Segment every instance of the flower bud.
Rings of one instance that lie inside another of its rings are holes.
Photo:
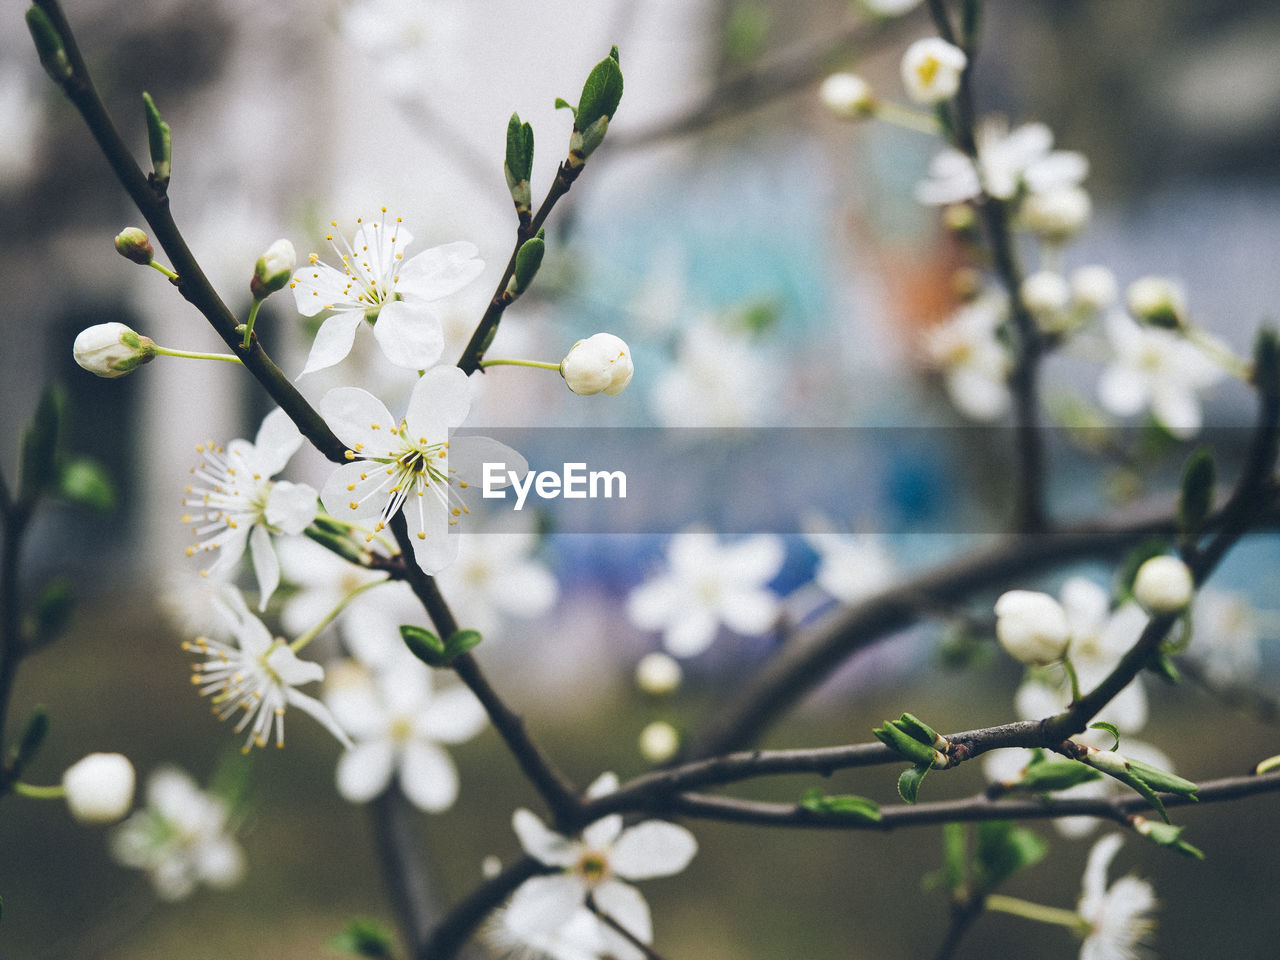
[[[611,396],[619,394],[631,380],[634,368],[627,344],[617,336],[607,333],[599,333],[574,344],[560,365],[561,374],[572,392],[582,395],[591,395],[603,392]]]
[[[1064,610],[1058,602],[1046,594],[1032,591],[1015,590],[1004,593],[995,604],[997,638],[1006,651],[1018,661],[1030,665],[1044,665],[1061,659],[1065,654],[1070,637],[1069,628]]]
[[[66,800],[72,816],[81,823],[109,823],[120,819],[128,812],[132,802],[135,784],[135,769],[126,757],[117,753],[94,753],[83,758],[65,771],[62,782]]]
[[[656,696],[666,695],[675,691],[682,682],[682,669],[678,661],[668,654],[659,651],[648,654],[637,663],[635,674],[637,686],[645,693]]]
[[[155,342],[121,323],[111,322],[92,326],[81,331],[74,341],[73,352],[77,364],[86,370],[102,378],[118,378],[130,373],[139,366],[152,360],[156,353]]]
[[[1164,277],[1146,276],[1133,282],[1127,292],[1127,306],[1133,317],[1141,322],[1166,329],[1176,329],[1182,326],[1186,311],[1185,297],[1180,287],[1172,281]]]
[[[154,250],[146,233],[138,227],[127,227],[115,237],[114,244],[117,251],[127,259],[144,266],[149,265],[154,258]]]
[[[835,116],[844,119],[856,119],[870,115],[875,109],[875,100],[870,86],[862,77],[849,73],[833,73],[825,79],[819,89],[819,97],[824,106]]]
[[[1053,317],[1065,310],[1070,300],[1070,288],[1064,277],[1056,271],[1042,270],[1031,274],[1024,279],[1019,290],[1023,303],[1032,314],[1038,317]]]
[[[1047,241],[1063,242],[1076,235],[1087,226],[1092,210],[1091,198],[1083,188],[1074,186],[1056,189],[1043,193],[1032,192],[1026,196],[1019,208],[1019,217],[1022,225]]]
[[[1115,302],[1117,295],[1117,285],[1115,277],[1111,270],[1101,265],[1091,265],[1078,268],[1071,274],[1070,281],[1073,301],[1079,306],[1093,312],[1100,312],[1107,309]]]
[[[938,37],[928,37],[916,41],[909,46],[901,60],[901,73],[907,93],[916,102],[930,105],[939,103],[954,96],[959,89],[962,74],[967,64],[967,56],[962,50]]]
[[[279,239],[273,243],[257,261],[250,282],[251,294],[258,300],[264,299],[287,284],[296,265],[296,251],[288,239]]]
[[[672,758],[678,750],[680,745],[679,733],[672,725],[664,721],[656,721],[649,724],[642,730],[639,740],[639,748],[642,755],[649,763],[660,764]]]
[[[1175,613],[1184,609],[1191,600],[1194,593],[1194,584],[1192,574],[1186,565],[1176,557],[1166,555],[1151,558],[1140,566],[1135,577],[1133,587],[1134,596],[1143,607],[1153,614]]]

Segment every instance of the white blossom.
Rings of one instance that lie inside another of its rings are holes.
[[[946,390],[952,402],[961,413],[974,420],[989,421],[999,418],[1010,406],[1010,393],[1007,381],[1012,365],[1008,349],[997,339],[997,330],[1004,321],[1006,308],[1003,298],[984,296],[962,307],[950,318],[926,331],[922,344],[924,355],[930,365],[941,372]]]
[[[1198,663],[1211,684],[1218,686],[1254,682],[1262,662],[1259,642],[1263,625],[1262,616],[1245,594],[1204,587],[1198,592],[1193,610],[1193,640],[1186,654]],[[1267,618],[1269,628],[1274,629],[1274,616]]]
[[[1022,188],[1038,195],[1080,186],[1088,171],[1088,163],[1084,156],[1074,151],[1052,151],[1053,135],[1049,128],[1042,123],[1028,123],[1010,131],[1006,121],[998,117],[985,119],[978,127],[975,136],[978,161],[977,165],[965,154],[953,148],[948,148],[939,153],[930,164],[929,178],[917,186],[916,194],[919,201],[931,205],[946,205],[973,199],[983,193],[1001,200],[1012,200]]]
[[[1080,960],[1132,960],[1151,955],[1148,949],[1155,927],[1154,912],[1158,905],[1152,885],[1131,875],[1120,878],[1108,887],[1106,877],[1110,864],[1123,842],[1120,834],[1108,834],[1096,842],[1088,855],[1077,912],[1088,925],[1088,932],[1081,947]]]
[[[632,379],[634,369],[629,347],[621,338],[609,333],[598,333],[576,342],[561,362],[560,371],[570,390],[578,395],[593,395],[602,392],[612,397],[621,393]]]
[[[819,98],[825,108],[837,117],[844,119],[855,119],[869,115],[874,108],[875,102],[871,86],[861,77],[852,73],[838,72],[827,76],[819,87]]]
[[[148,362],[155,357],[155,345],[151,339],[140,335],[126,325],[118,322],[108,322],[87,327],[78,334],[73,344],[73,357],[80,367],[102,378],[119,378],[132,372],[140,365]]]
[[[1114,273],[1107,267],[1100,265],[1088,265],[1075,269],[1070,276],[1070,281],[1073,303],[1091,313],[1099,313],[1113,305],[1117,297],[1118,287]]]
[[[340,757],[336,772],[337,791],[351,803],[366,803],[382,793],[395,775],[405,796],[418,808],[428,812],[440,812],[454,805],[460,784],[455,764],[440,744],[457,744],[472,738],[484,728],[488,718],[476,697],[462,685],[435,691],[431,669],[416,660],[401,659],[395,669],[383,670],[374,678],[350,662],[330,671],[324,700],[339,723],[356,743]]]
[[[1106,330],[1113,352],[1113,361],[1104,371],[1098,382],[1099,401],[1106,410],[1117,416],[1130,416],[1149,408],[1153,416],[1174,436],[1185,439],[1194,436],[1203,424],[1203,413],[1197,393],[1220,381],[1223,372],[1197,348],[1170,331],[1138,325],[1120,312],[1112,312],[1105,318]]]
[[[135,784],[135,771],[128,758],[118,753],[94,753],[86,756],[68,768],[63,774],[62,785],[69,810],[78,822],[89,824],[109,823],[120,819],[128,812],[132,802]]]
[[[959,48],[938,37],[926,37],[913,42],[904,53],[901,63],[901,73],[905,89],[912,100],[924,104],[935,104],[953,97],[959,89],[961,78],[968,61],[966,54]]]
[[[253,746],[265,747],[274,726],[276,747],[283,747],[285,707],[293,706],[316,719],[347,748],[351,742],[325,706],[319,701],[299,691],[295,687],[324,679],[324,670],[319,664],[299,659],[293,649],[282,639],[274,638],[264,624],[241,604],[220,607],[234,638],[231,642],[202,636],[183,643],[183,649],[203,659],[192,666],[192,681],[204,696],[210,697],[214,715],[224,721],[239,711],[244,711],[235,728],[236,732],[249,731],[242,751],[247,753]]]
[[[504,533],[469,532],[453,535],[458,541],[457,559],[437,575],[442,590],[459,620],[491,640],[501,632],[503,622],[509,619],[533,619],[546,614],[555,602],[558,592],[556,579],[544,563],[532,556],[539,543],[539,536],[531,533]]]
[[[282,578],[291,586],[280,608],[280,622],[287,634],[298,635],[310,629],[356,591],[375,581],[388,579],[386,573],[370,570],[349,561],[308,538],[299,537],[280,540],[277,546]],[[385,590],[381,588],[374,592],[380,599]],[[345,618],[347,610],[338,616],[340,621]]]
[[[1061,659],[1066,652],[1070,637],[1066,614],[1061,605],[1047,594],[1024,590],[1012,590],[1001,595],[995,605],[997,638],[1006,651],[1019,662],[1032,665],[1044,665]]]
[[[676,362],[656,378],[650,396],[650,403],[662,425],[670,427],[732,427],[757,426],[769,416],[769,404],[776,400],[775,376],[767,359],[748,337],[710,320],[702,320],[685,329],[677,346]]]
[[[648,905],[638,890],[627,882],[672,875],[683,871],[697,851],[696,839],[684,827],[652,819],[624,829],[622,815],[613,813],[583,828],[580,838],[568,838],[549,829],[536,815],[522,808],[513,815],[513,826],[526,853],[559,872],[527,879],[514,893],[504,918],[508,928],[522,938],[556,932],[571,922],[590,895],[596,907],[644,944],[652,941],[652,925]],[[643,955],[622,936],[602,923],[600,929],[608,954],[622,960],[642,960]],[[617,789],[617,777],[606,773],[587,792],[593,798]]]
[[[189,508],[182,521],[191,524],[199,542],[186,550],[188,555],[218,551],[218,557],[205,573],[218,578],[230,574],[248,546],[259,588],[260,609],[264,609],[279,582],[279,563],[272,544],[272,534],[300,534],[312,521],[317,513],[316,492],[310,485],[272,480],[302,444],[302,435],[283,410],[277,409],[265,416],[253,443],[240,439],[232,440],[225,449],[210,442],[196,448],[203,456],[203,463],[191,471],[196,480],[187,486],[182,504]]]
[[[882,539],[872,534],[852,534],[835,532],[822,528],[822,522],[816,519],[806,522],[805,541],[817,554],[818,562],[813,578],[819,587],[839,602],[847,604],[857,603],[889,587],[896,579],[895,563]]]
[[[1028,192],[1018,207],[1018,224],[1049,242],[1062,243],[1079,234],[1088,224],[1092,211],[1092,202],[1088,193],[1080,186],[1072,184],[1049,190]]]
[[[396,421],[382,402],[361,388],[343,387],[331,390],[320,400],[319,411],[335,434],[349,446],[346,463],[332,472],[321,491],[321,500],[329,514],[347,522],[372,526],[378,532],[403,508],[417,563],[428,573],[439,572],[455,559],[459,538],[448,533],[467,510],[460,491],[480,482],[483,462],[502,462],[520,477],[528,470],[525,459],[509,448],[486,437],[461,437],[450,440],[450,430],[464,422],[471,405],[471,384],[459,368],[441,366],[430,370],[415,384],[404,419]]]
[[[702,652],[711,644],[721,623],[743,636],[758,636],[770,629],[778,614],[778,598],[765,585],[779,573],[785,556],[782,543],[776,536],[760,535],[724,545],[709,533],[689,532],[673,535],[667,549],[668,570],[637,587],[629,596],[627,608],[630,619],[642,629],[661,630],[667,651],[678,657],[692,657]]]
[[[879,16],[888,17],[899,16],[909,12],[920,4],[921,0],[861,0],[863,6],[871,13]]]
[[[166,900],[179,900],[188,896],[202,883],[219,889],[232,886],[242,878],[245,869],[243,852],[230,833],[230,808],[222,798],[202,791],[186,773],[175,767],[160,767],[148,778],[146,793],[147,807],[137,812],[115,830],[111,839],[111,853],[123,865],[148,871],[158,896]]]
[[[1020,288],[1020,296],[1027,309],[1042,323],[1050,323],[1068,307],[1071,299],[1071,291],[1067,281],[1059,272],[1048,270],[1039,270],[1025,277]]]
[[[438,361],[444,345],[441,321],[432,304],[459,291],[482,272],[484,263],[476,258],[477,248],[467,241],[433,247],[405,261],[403,252],[413,239],[398,217],[389,222],[384,208],[381,216],[368,221],[360,219],[353,244],[331,233],[327,236],[343,268],[330,267],[312,253],[309,263],[297,272],[290,283],[299,312],[309,317],[326,310],[333,311],[318,331],[302,374],[335,365],[348,355],[361,320],[373,327],[374,335],[388,361],[397,366],[421,371]]]
[[[1133,587],[1134,596],[1143,607],[1152,613],[1158,614],[1179,612],[1189,604],[1194,594],[1194,582],[1190,569],[1179,559],[1172,556],[1157,556],[1149,559],[1140,566],[1135,576]]]
[[[1186,295],[1180,284],[1166,277],[1154,276],[1143,276],[1132,282],[1126,293],[1126,306],[1132,316],[1139,321],[1153,322],[1162,327],[1173,327],[1179,325],[1185,318],[1187,310]]]
[[[250,282],[251,291],[256,298],[261,298],[284,287],[296,266],[296,252],[291,242],[287,239],[278,239],[272,243],[260,258],[256,261],[253,275]]]
[[[665,652],[657,651],[644,655],[637,664],[635,674],[637,686],[645,693],[656,696],[666,695],[677,690],[683,680],[683,670],[678,661]]]

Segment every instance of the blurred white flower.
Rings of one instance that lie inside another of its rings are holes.
[[[388,579],[385,572],[373,571],[352,563],[308,538],[298,537],[279,540],[276,546],[283,580],[294,588],[287,595],[280,609],[281,624],[288,635],[299,635],[312,628],[355,591],[374,581]],[[380,597],[383,592],[380,588],[377,593]]]
[[[1066,614],[1061,605],[1051,597],[1041,592],[1022,590],[1011,590],[1001,595],[993,606],[997,617],[995,631],[1001,646],[1016,660],[1027,665],[1045,665],[1060,660],[1066,652],[1070,637]]]
[[[1185,320],[1187,309],[1186,294],[1180,284],[1166,277],[1154,276],[1143,276],[1132,282],[1126,293],[1126,307],[1135,319],[1167,328],[1177,327]]]
[[[1030,274],[1024,278],[1020,288],[1020,295],[1024,304],[1043,328],[1052,328],[1071,302],[1071,290],[1066,278],[1056,271],[1041,270]]]
[[[879,16],[888,17],[899,16],[912,10],[920,4],[921,0],[861,0],[863,6],[871,13]]]
[[[674,692],[681,684],[683,677],[683,671],[678,661],[665,652],[655,650],[641,658],[636,667],[636,681],[638,688],[649,695],[660,696]]]
[[[379,399],[358,387],[333,388],[321,400],[318,408],[331,429],[349,447],[348,462],[333,471],[321,490],[321,500],[330,514],[343,521],[372,527],[375,533],[381,530],[403,508],[417,564],[428,573],[435,574],[450,564],[457,554],[459,538],[448,533],[467,510],[459,491],[481,481],[482,462],[505,462],[507,470],[523,476],[528,465],[518,453],[488,438],[469,436],[450,439],[450,430],[464,421],[471,407],[471,383],[457,367],[440,366],[427,371],[414,386],[404,419],[397,422]]]
[[[1195,589],[1191,571],[1179,558],[1165,555],[1150,558],[1139,567],[1133,583],[1133,593],[1138,602],[1148,611],[1155,614],[1172,613],[1182,610],[1191,602]]]
[[[855,534],[832,532],[825,523],[817,517],[806,520],[804,540],[817,555],[819,561],[813,578],[820,588],[843,604],[855,604],[889,587],[896,579],[895,563],[882,539],[872,534]]]
[[[904,86],[909,97],[918,103],[932,105],[953,97],[959,89],[961,78],[968,61],[966,54],[959,48],[938,37],[926,37],[913,42],[906,50],[901,61],[901,73]]]
[[[1006,308],[1002,297],[982,297],[962,307],[948,319],[926,331],[922,345],[927,362],[941,373],[949,397],[959,411],[971,419],[989,421],[999,418],[1009,408],[1010,396],[1007,380],[1012,364],[1008,349],[997,339],[997,330],[1004,321]]]
[[[468,533],[458,535],[458,554],[455,562],[438,574],[437,579],[459,622],[480,632],[487,640],[499,635],[504,619],[532,619],[548,613],[556,599],[558,591],[557,581],[545,564],[532,556],[539,543],[538,535],[528,533]]]
[[[648,905],[638,890],[626,882],[672,875],[683,871],[697,851],[697,841],[687,829],[664,821],[648,820],[624,829],[622,815],[613,813],[585,827],[579,839],[570,839],[551,830],[533,813],[521,808],[513,815],[513,826],[526,853],[559,872],[527,879],[513,895],[504,918],[508,928],[522,938],[558,932],[573,920],[589,895],[598,908],[642,943],[652,942],[652,925]],[[599,929],[604,938],[606,953],[621,960],[643,960],[643,954],[622,936],[602,923]],[[617,777],[605,773],[587,792],[592,797],[608,793],[617,788]]]
[[[1118,290],[1117,282],[1113,272],[1107,267],[1100,265],[1088,265],[1075,269],[1070,276],[1072,299],[1076,305],[1092,313],[1098,313],[1111,307],[1115,302]]]
[[[671,759],[680,748],[680,735],[674,726],[665,721],[654,721],[645,726],[641,732],[638,743],[641,755],[650,763],[661,764]]]
[[[428,812],[440,812],[454,805],[460,784],[455,764],[441,745],[461,743],[477,735],[488,723],[483,707],[470,691],[460,685],[436,692],[431,669],[416,661],[400,661],[395,669],[380,671],[375,678],[350,661],[331,669],[324,700],[339,723],[356,743],[340,757],[336,772],[337,791],[351,803],[366,803],[382,793],[395,775],[405,796],[418,808]]]
[[[175,767],[157,768],[148,779],[146,790],[146,808],[138,811],[116,829],[111,838],[111,852],[116,860],[126,866],[146,870],[159,896],[166,900],[179,900],[188,896],[202,883],[219,889],[232,886],[242,878],[245,869],[243,852],[232,836],[229,825],[230,811],[224,800],[212,794],[203,792],[186,773]]]
[[[86,756],[68,768],[63,774],[62,785],[69,810],[78,822],[88,824],[110,823],[120,819],[128,812],[132,803],[135,784],[135,771],[128,758],[118,753],[94,753]]]
[[[287,706],[293,706],[316,719],[345,746],[350,747],[350,741],[322,702],[296,690],[296,686],[322,680],[325,672],[319,664],[301,660],[283,639],[273,638],[266,626],[244,607],[242,600],[237,606],[219,606],[235,638],[233,643],[203,636],[183,643],[183,649],[204,659],[192,665],[192,680],[202,696],[210,697],[215,715],[224,721],[242,709],[243,714],[235,727],[235,732],[250,731],[242,750],[247,753],[253,746],[265,747],[274,725],[276,747],[284,747],[283,720]]]
[[[868,116],[873,110],[875,101],[871,87],[862,77],[851,73],[839,72],[826,76],[819,88],[819,98],[825,108],[835,116],[844,119],[855,119]]]
[[[672,536],[667,549],[668,570],[632,590],[627,607],[629,618],[642,629],[663,631],[664,645],[676,657],[692,657],[702,652],[711,644],[721,623],[743,636],[758,636],[769,630],[777,617],[779,600],[765,585],[779,573],[786,555],[780,538],[763,534],[723,545],[710,533],[688,532]]]
[[[1020,226],[1035,233],[1044,240],[1053,243],[1063,243],[1080,233],[1088,224],[1092,211],[1092,202],[1088,192],[1078,185],[1067,185],[1041,192],[1029,191],[1018,207],[1018,221]]]
[[[543,960],[599,960],[608,946],[603,932],[605,928],[599,918],[586,907],[578,907],[563,926],[550,930],[516,930],[510,926],[507,909],[496,911],[492,921],[485,930],[484,937],[501,956]]]
[[[1175,436],[1184,439],[1194,436],[1201,428],[1204,416],[1197,393],[1220,381],[1224,373],[1197,348],[1170,331],[1139,325],[1117,310],[1106,317],[1106,330],[1113,353],[1112,363],[1103,372],[1098,384],[1099,401],[1106,410],[1117,416],[1130,416],[1149,408],[1156,420]]]
[[[970,158],[952,147],[939,153],[930,164],[928,179],[917,185],[916,196],[921,203],[932,205],[952,204],[975,198],[982,192],[1001,200],[1012,200],[1022,187],[1034,194],[1051,194],[1057,191],[1078,187],[1088,173],[1088,163],[1084,156],[1074,151],[1052,151],[1053,135],[1049,128],[1042,123],[1027,123],[1011,131],[1003,118],[989,117],[980,124],[975,135],[978,159],[977,167]]]
[[[311,523],[317,512],[316,491],[307,485],[269,479],[282,470],[302,442],[302,435],[283,410],[277,409],[265,416],[253,443],[240,439],[232,440],[225,449],[208,442],[196,448],[204,455],[202,464],[191,471],[196,480],[188,485],[182,502],[189,510],[182,520],[192,525],[199,542],[186,550],[189,555],[217,550],[219,555],[206,572],[215,578],[230,575],[248,545],[259,588],[260,609],[264,609],[279,582],[279,563],[272,544],[271,534],[299,534]]]
[[[703,320],[689,327],[680,339],[675,363],[656,378],[649,398],[657,418],[667,427],[725,427],[758,426],[767,419],[768,405],[776,402],[777,394],[769,361],[745,335],[722,327],[712,320]]]
[[[1211,684],[1218,686],[1255,682],[1261,663],[1260,637],[1262,628],[1261,616],[1245,594],[1206,587],[1197,594],[1193,614],[1193,640],[1185,655],[1198,663]]]
[[[1088,932],[1082,945],[1080,955],[1081,960],[1134,960],[1149,955],[1150,941],[1155,929],[1154,912],[1159,904],[1150,884],[1131,875],[1123,877],[1108,886],[1106,876],[1110,864],[1123,842],[1121,834],[1108,834],[1095,843],[1089,854],[1082,882],[1082,893],[1076,910],[1088,925]]]
[[[302,374],[338,364],[350,351],[361,320],[370,325],[384,354],[393,365],[421,371],[437,362],[443,349],[442,323],[431,304],[461,290],[484,270],[474,244],[462,241],[434,247],[403,261],[403,252],[413,239],[398,217],[388,224],[384,208],[380,217],[360,223],[353,244],[330,233],[327,237],[341,261],[341,271],[320,261],[314,253],[290,283],[299,312],[308,318],[326,310],[333,311],[318,331]]]

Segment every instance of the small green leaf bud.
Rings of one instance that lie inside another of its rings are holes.
[[[878,822],[882,820],[880,805],[869,799],[854,795],[825,795],[819,788],[812,788],[804,793],[800,801],[800,806],[815,813],[834,818]]]
[[[73,71],[68,59],[62,39],[45,11],[38,7],[32,6],[26,12],[26,21],[36,47],[41,64],[52,79],[61,84],[71,77]]]
[[[585,83],[575,116],[575,129],[583,131],[602,119],[612,118],[615,114],[623,92],[623,77],[617,57],[617,48],[613,47],[609,56],[593,67]]]
[[[412,625],[400,625],[400,632],[403,640],[410,651],[417,658],[430,666],[438,668],[446,666],[449,658],[446,653],[444,644],[437,635],[423,628]]]
[[[1209,514],[1213,501],[1216,478],[1215,464],[1212,452],[1208,447],[1200,447],[1188,459],[1183,472],[1178,510],[1180,526],[1185,536],[1193,537],[1198,534]]]
[[[73,345],[73,354],[78,365],[97,376],[104,378],[116,378],[127,375],[139,366],[152,360],[156,354],[155,342],[121,323],[111,322],[92,326],[80,332]]]
[[[447,659],[449,660],[468,652],[482,642],[482,634],[475,630],[466,629],[457,631],[448,637],[444,644],[444,649]]]
[[[1184,827],[1153,821],[1140,816],[1133,816],[1131,823],[1136,832],[1160,846],[1165,846],[1186,857],[1200,860],[1204,859],[1204,853],[1181,838]]]
[[[154,249],[147,234],[141,229],[136,227],[127,227],[114,237],[114,244],[117,252],[127,259],[135,263],[146,266],[150,264],[154,258]]]
[[[534,150],[534,136],[530,123],[522,123],[517,113],[513,113],[510,119],[507,132],[504,172],[513,201],[519,213],[527,213],[532,207],[530,180]]]
[[[518,250],[509,292],[516,296],[524,292],[537,274],[545,254],[545,244],[544,233],[541,229],[537,236],[531,238],[523,243]]]
[[[931,768],[931,764],[919,764],[903,771],[899,778],[898,785],[898,793],[906,803],[913,804],[917,801],[918,793],[921,783]]]
[[[149,93],[143,92],[143,96],[147,127],[149,148],[155,180],[162,186],[167,184],[170,178],[172,152],[170,127],[163,119]]]
[[[254,299],[261,300],[287,285],[296,265],[296,252],[291,242],[286,239],[279,239],[273,243],[256,262],[253,275],[250,281],[250,289]]]

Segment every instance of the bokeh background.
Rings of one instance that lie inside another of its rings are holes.
[[[504,369],[487,376],[471,423],[488,426],[846,426],[938,429],[947,456],[888,458],[883,487],[856,508],[899,519],[882,530],[903,571],[970,549],[968,538],[914,534],[950,510],[999,508],[1004,448],[974,441],[918,361],[918,335],[952,310],[958,253],[911,192],[938,146],[916,132],[836,121],[821,110],[815,88],[826,70],[850,66],[898,101],[901,48],[932,30],[921,10],[840,52],[832,42],[864,17],[858,5],[834,0],[642,0],[630,3],[282,0],[278,3],[69,0],[66,9],[106,101],[129,141],[146,154],[140,91],[150,91],[174,129],[173,212],[231,308],[246,311],[252,262],[277,236],[322,254],[325,228],[388,205],[424,246],[467,238],[480,246],[487,271],[447,306],[448,356],[459,352],[504,265],[514,229],[500,164],[507,118],[514,109],[536,129],[534,197],[540,197],[567,143],[569,122],[552,101],[575,98],[588,69],[617,42],[627,90],[607,143],[551,219],[548,256],[534,291],[509,312],[491,354],[558,359],[577,338],[608,329],[633,345],[637,378],[620,398],[579,400],[552,375]],[[334,742],[307,721],[291,722],[288,749],[240,760],[235,739],[191,692],[180,630],[162,612],[175,575],[195,577],[179,502],[200,442],[251,436],[267,407],[262,393],[233,369],[163,360],[122,381],[99,381],[73,365],[69,344],[85,325],[120,319],[167,346],[219,350],[219,341],[161,277],[120,260],[110,237],[137,219],[73,111],[43,77],[14,4],[0,37],[0,286],[0,467],[12,478],[19,434],[45,381],[61,379],[71,398],[70,449],[99,458],[117,480],[120,508],[109,517],[56,508],[43,513],[22,562],[29,585],[56,573],[73,577],[81,604],[70,635],[22,665],[6,737],[38,702],[49,708],[53,732],[29,779],[47,783],[88,750],[122,750],[145,773],[173,761],[202,779],[242,762],[252,790],[241,831],[250,869],[239,887],[157,905],[144,877],[112,863],[101,831],[75,826],[60,806],[7,797],[0,807],[0,957],[9,958],[315,957],[350,915],[392,920],[371,848],[367,813],[333,791]],[[988,0],[976,81],[980,109],[1050,124],[1060,145],[1089,156],[1093,225],[1066,253],[1067,266],[1105,262],[1124,283],[1150,272],[1181,278],[1197,319],[1242,352],[1280,299],[1276,165],[1280,157],[1280,10],[1262,0],[1208,6],[1186,0]],[[939,861],[938,830],[879,835],[762,831],[695,823],[701,853],[680,878],[646,883],[662,955],[674,958],[907,958],[931,955],[945,929],[945,898],[920,886]],[[507,628],[480,655],[494,681],[576,782],[644,770],[636,735],[656,717],[696,731],[772,653],[777,641],[720,637],[674,699],[657,702],[635,691],[632,668],[659,640],[627,624],[621,601],[661,561],[662,538],[550,536],[538,553],[561,586],[554,611]],[[1270,957],[1280,930],[1271,865],[1280,847],[1274,800],[1261,798],[1177,814],[1208,859],[1198,864],[1130,840],[1117,865],[1153,880],[1161,900],[1160,956]],[[882,719],[909,709],[948,731],[1009,720],[1020,671],[980,641],[957,666],[943,624],[926,624],[860,655],[766,737],[771,746],[861,742]],[[510,811],[537,802],[492,731],[454,750],[464,787],[454,810],[416,822],[442,901],[451,903],[479,881],[483,857],[517,855]],[[1156,687],[1146,732],[1192,780],[1240,773],[1278,748],[1267,692],[1275,688],[1276,651],[1265,643],[1251,711],[1223,704],[1195,685]],[[1065,932],[993,915],[974,927],[961,956],[1070,956],[1077,951]],[[1064,840],[1041,824],[1052,854],[1007,891],[1059,906],[1074,905],[1088,842]],[[1260,535],[1236,551],[1215,581],[1275,610],[1278,544]],[[808,62],[790,91],[750,106],[741,86],[719,101],[715,121],[676,127],[728,78]],[[396,408],[409,389],[373,351],[300,384],[313,400],[336,383],[362,383]],[[302,368],[307,332],[285,294],[264,307],[257,330],[288,371]],[[1209,398],[1209,422],[1223,428],[1248,423],[1248,391],[1226,384]],[[837,776],[830,788],[892,801],[895,777],[887,769]],[[1056,359],[1047,373],[1053,390],[1091,395],[1098,368]],[[1101,504],[1112,470],[1092,463],[1063,472],[1053,495],[1071,501],[1086,478]],[[969,796],[983,784],[978,765],[927,781],[930,797]],[[793,537],[777,590],[802,588],[817,558]],[[745,784],[740,795],[794,800],[809,781]],[[673,378],[730,368],[690,405]],[[812,508],[845,526],[856,513],[834,489]],[[289,476],[322,483],[323,461],[299,455]]]

